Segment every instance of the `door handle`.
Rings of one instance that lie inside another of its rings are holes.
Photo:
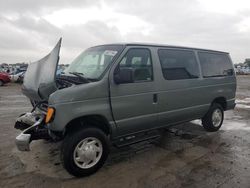
[[[153,94],[153,104],[156,104],[158,101],[158,95],[157,94]]]

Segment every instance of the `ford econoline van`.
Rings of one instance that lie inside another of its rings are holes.
[[[56,76],[56,68],[59,61],[60,40],[52,51],[42,59],[29,65],[24,80],[22,91],[30,100],[34,107],[32,111],[20,116],[17,120],[15,127],[24,131],[15,138],[18,150],[25,151],[31,150],[29,146],[32,140],[43,139],[63,140],[61,153],[63,165],[68,172],[75,176],[87,176],[97,171],[104,163],[108,156],[110,145],[119,147],[141,141],[158,137],[161,130],[170,126],[201,118],[203,127],[208,131],[218,131],[222,125],[225,111],[235,108],[236,78],[232,62],[228,53],[219,51],[194,48],[163,45],[130,43],[102,45],[89,48],[78,56],[62,74]]]

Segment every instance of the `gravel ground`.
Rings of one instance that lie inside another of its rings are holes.
[[[237,79],[238,84],[237,97],[237,105],[235,109],[225,113],[225,120],[222,128],[217,133],[208,133],[204,131],[200,124],[199,120],[179,125],[173,128],[172,132],[166,131],[161,138],[152,142],[144,142],[119,149],[113,148],[110,156],[105,166],[94,175],[84,178],[76,178],[69,175],[63,168],[59,159],[60,143],[51,143],[43,140],[31,142],[31,152],[18,152],[15,146],[14,140],[19,131],[13,128],[16,117],[22,113],[30,110],[31,106],[27,98],[22,95],[20,89],[20,85],[14,84],[10,84],[0,88],[0,180],[0,187],[37,187],[55,188],[60,187],[105,187],[109,188],[114,187],[193,187],[235,187],[250,187],[250,76],[239,76]]]

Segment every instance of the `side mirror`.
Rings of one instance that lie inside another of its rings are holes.
[[[129,68],[123,68],[119,69],[115,72],[114,77],[114,81],[116,84],[129,83],[133,83],[134,81],[134,76],[133,69]]]

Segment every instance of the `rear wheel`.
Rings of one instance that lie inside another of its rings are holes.
[[[3,86],[4,83],[1,79],[0,82],[0,86]]]
[[[207,114],[202,118],[202,122],[203,126],[206,130],[210,132],[214,132],[218,130],[219,130],[222,125],[224,117],[224,111],[221,105],[217,103],[214,103],[210,108]]]
[[[102,167],[106,160],[108,156],[109,152],[109,144],[107,136],[99,128],[90,127],[68,134],[65,138],[62,147],[62,161],[66,170],[71,174],[78,177],[87,176],[95,173],[98,169]]]

